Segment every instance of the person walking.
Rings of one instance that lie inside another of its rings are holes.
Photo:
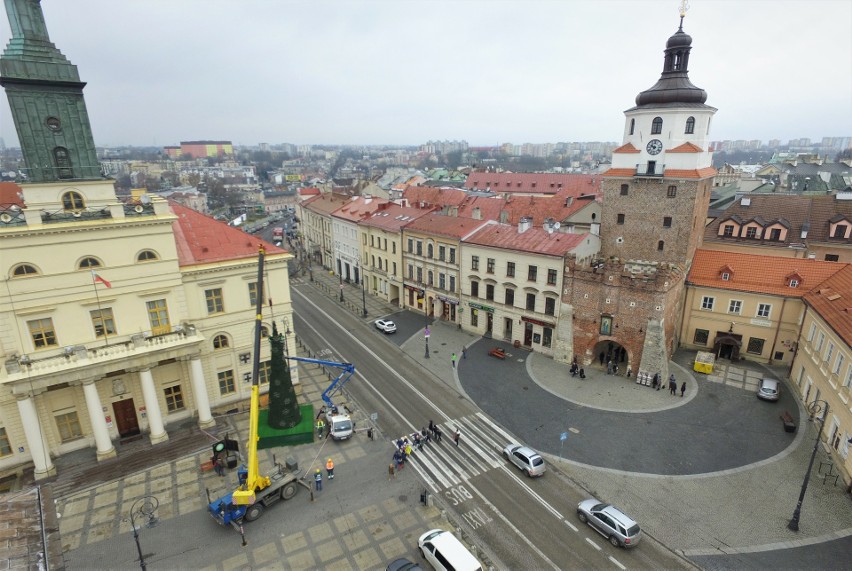
[[[600,351],[599,357],[600,365],[603,366],[605,357],[605,353],[602,351],[601,353]]]
[[[456,366],[456,353],[453,352],[451,357],[452,367],[455,368]]]
[[[686,385],[685,381],[684,381],[681,386],[680,393],[681,391],[681,397],[683,397],[686,389]]]
[[[656,391],[661,389],[661,383],[660,374],[656,372],[653,378],[654,385],[652,386],[656,387]]]
[[[316,491],[320,491],[322,490],[323,480],[321,471],[318,467],[316,470],[314,480],[315,478],[315,487]]]
[[[669,382],[670,394],[676,396],[677,390],[677,383],[674,375],[672,374],[670,377]]]
[[[329,480],[334,478],[334,463],[332,460],[332,458],[328,458],[326,463],[326,467],[327,475]]]
[[[627,378],[631,378],[632,376],[632,371],[630,365],[627,366],[626,376]]]
[[[317,437],[322,438],[325,426],[325,424],[322,418],[318,418],[316,422],[316,427]]]
[[[459,446],[460,436],[460,431],[457,427],[453,437],[454,442],[457,447]]]
[[[585,379],[586,377],[584,372],[584,368],[580,368],[579,371],[579,376],[581,379]]]
[[[217,475],[221,477],[225,477],[224,465],[223,458],[221,454],[216,454],[213,458],[213,463],[214,469]]]
[[[466,346],[463,346],[462,351],[462,358],[465,359],[466,359]]]
[[[434,433],[435,441],[438,443],[440,443],[442,439],[442,432],[439,428],[438,425],[434,425],[433,429]]]

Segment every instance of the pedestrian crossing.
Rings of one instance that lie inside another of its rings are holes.
[[[481,412],[445,422],[438,425],[443,435],[440,443],[433,439],[418,450],[414,450],[406,462],[406,468],[416,470],[434,493],[447,489],[506,464],[501,454],[505,446],[511,442],[519,443],[517,439],[495,424]],[[457,428],[461,431],[459,446],[455,445],[452,436]],[[390,441],[394,451],[397,445],[395,439]]]

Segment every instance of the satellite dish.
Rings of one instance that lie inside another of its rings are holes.
[[[553,224],[553,228],[558,230],[561,226],[561,223],[557,221]]]

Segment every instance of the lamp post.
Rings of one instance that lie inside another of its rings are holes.
[[[423,290],[424,320],[425,328],[424,327],[425,349],[425,358],[430,358],[429,345],[429,339],[430,333],[429,329],[428,318],[427,297],[425,287]]]
[[[340,262],[339,271],[339,290],[340,294],[339,297],[339,301],[342,302],[344,301],[343,289],[342,268],[342,262]]]
[[[286,317],[283,318],[284,328],[284,354],[289,356],[288,346],[288,342],[287,338],[291,333],[289,326],[289,319]]]
[[[811,471],[820,442],[821,436],[829,409],[828,402],[821,400],[815,400],[807,407],[810,414],[810,420],[813,420],[821,411],[823,413],[821,422],[807,470],[803,482],[797,504],[792,517],[787,527],[793,531],[799,531],[799,523],[802,505],[809,482]]]
[[[143,571],[146,571],[146,565],[139,540],[138,528],[135,522],[136,516],[142,516],[146,518],[145,527],[148,528],[154,527],[158,522],[158,518],[154,517],[154,513],[158,507],[159,503],[158,499],[153,496],[145,496],[136,500],[132,505],[130,512],[131,523],[133,531],[133,535],[136,545],[139,557],[140,567]]]
[[[367,317],[368,315],[366,304],[365,284],[363,271],[362,268],[359,272],[359,277],[361,281],[362,301],[363,317]]]

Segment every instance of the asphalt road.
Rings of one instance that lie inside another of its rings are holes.
[[[388,460],[392,453],[391,439],[418,429],[433,420],[445,427],[463,426],[465,437],[458,449],[447,440],[417,455],[412,465],[443,507],[451,512],[462,528],[499,568],[515,569],[580,568],[598,569],[635,568],[687,568],[688,564],[648,537],[640,548],[631,551],[614,548],[602,537],[576,520],[576,504],[589,495],[555,470],[534,481],[523,478],[498,455],[511,434],[490,419],[478,416],[478,407],[457,391],[454,377],[438,378],[399,350],[398,343],[407,339],[401,334],[386,336],[372,326],[372,319],[367,323],[337,309],[333,303],[310,287],[294,287],[293,298],[295,327],[306,344],[334,359],[338,358],[355,363],[359,371],[345,388],[367,413],[377,413],[381,436],[386,439]],[[449,359],[450,348],[434,348],[433,358]]]

